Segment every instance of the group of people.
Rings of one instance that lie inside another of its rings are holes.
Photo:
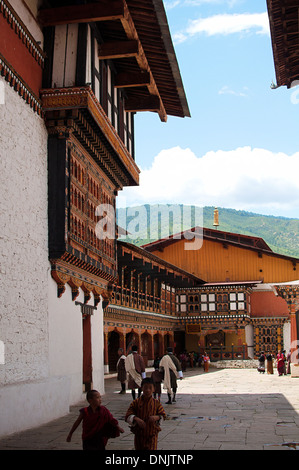
[[[159,399],[160,401],[162,389],[161,384],[164,383],[164,387],[167,391],[168,397],[166,404],[171,404],[176,401],[177,381],[177,375],[181,380],[183,377],[181,363],[173,353],[172,347],[168,347],[165,355],[161,358],[157,358],[154,362],[154,370],[151,375],[151,379],[154,385],[154,390],[153,395]],[[141,381],[146,377],[144,360],[140,354],[138,354],[138,349],[135,344],[132,348],[132,352],[126,357],[123,353],[122,349],[118,349],[119,358],[117,365],[117,379],[121,384],[121,389],[120,393],[125,393],[126,381],[128,377],[128,389],[131,390],[133,400],[136,400],[136,388],[138,393],[138,399],[141,394]]]
[[[290,369],[291,359],[291,351],[286,355],[286,350],[279,350],[276,357],[277,365],[277,371],[279,376],[286,375],[291,373]],[[267,360],[267,374],[273,374],[273,364],[275,360],[275,356],[270,352],[266,354],[263,350],[259,356],[259,360],[258,371],[261,373],[265,373],[265,363]]]
[[[191,368],[196,367],[196,363],[200,368],[203,364],[204,371],[208,373],[209,367],[210,359],[206,351],[202,354],[192,351],[188,353],[187,351],[183,351],[180,355],[180,359],[182,366],[182,371],[186,371],[187,366],[190,366]]]
[[[131,354],[126,357],[122,349],[118,350],[119,358],[117,364],[117,378],[121,384],[121,394],[125,393],[126,380],[128,375],[128,387],[131,391],[133,400],[126,413],[125,419],[134,435],[134,442],[135,450],[156,450],[161,421],[166,418],[166,413],[160,401],[161,393],[161,383],[164,382],[164,387],[167,391],[168,397],[167,405],[176,401],[177,381],[177,375],[181,380],[183,376],[180,362],[173,353],[172,348],[167,348],[167,352],[159,361],[155,361],[155,369],[150,378],[146,377],[145,366],[142,356],[138,354],[137,346],[133,346]],[[107,408],[101,405],[101,394],[96,390],[90,390],[86,396],[89,406],[82,408],[67,437],[68,442],[72,440],[72,435],[82,422],[82,434],[83,450],[105,450],[108,440],[119,436],[124,431]],[[138,394],[136,399],[136,389]]]

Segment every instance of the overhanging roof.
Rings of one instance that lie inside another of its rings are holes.
[[[134,112],[143,111],[153,111],[158,113],[162,121],[166,121],[168,115],[180,117],[185,117],[190,115],[180,72],[172,42],[164,6],[162,0],[87,0],[86,4],[79,4],[74,0],[50,0],[46,3],[52,7],[41,9],[39,13],[39,20],[42,26],[51,26],[60,24],[79,23],[92,23],[97,26],[102,42],[99,52],[99,58],[113,60],[119,82],[117,86],[126,88],[127,98],[125,102],[126,110]]]
[[[166,110],[168,115],[172,115],[182,117],[190,117],[190,114],[179,67],[172,41],[167,18],[163,3],[163,0],[128,0],[127,2],[144,49],[154,76]]]
[[[152,242],[143,246],[146,250],[151,251],[159,250],[168,245],[179,241],[182,239],[189,239],[184,235],[190,232],[194,232],[194,236],[203,236],[204,240],[210,240],[222,243],[226,243],[235,245],[240,247],[251,248],[267,251],[272,253],[271,249],[262,238],[247,235],[239,234],[228,232],[207,228],[203,228],[198,231],[197,227],[190,229],[163,239]]]
[[[294,257],[281,254],[272,251],[265,241],[262,238],[248,235],[238,234],[216,230],[215,229],[205,228],[198,230],[198,226],[189,230],[184,231],[178,234],[175,234],[163,239],[157,240],[141,247],[150,252],[159,251],[163,250],[167,246],[181,241],[190,239],[186,234],[194,232],[194,237],[203,237],[203,240],[208,240],[223,244],[224,246],[229,245],[254,251],[259,254],[263,254],[291,261],[294,266],[299,263],[299,259]]]
[[[298,25],[299,15],[299,0],[267,0],[268,13],[269,17],[274,63],[276,76],[277,86],[284,86],[291,87],[292,82],[299,79],[299,47],[298,43],[299,29]]]

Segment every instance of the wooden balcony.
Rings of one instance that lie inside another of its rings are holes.
[[[102,107],[89,86],[82,87],[74,87],[46,89],[41,90],[42,107],[46,117],[46,124],[50,132],[52,128],[58,128],[64,131],[71,129],[75,136],[100,165],[110,179],[120,188],[124,186],[138,185],[140,171],[135,162],[111,123],[108,118]]]
[[[113,286],[112,290],[111,303],[139,310],[143,310],[148,312],[159,313],[166,313],[161,311],[162,301],[161,303],[161,298],[152,295],[139,292],[118,286]]]

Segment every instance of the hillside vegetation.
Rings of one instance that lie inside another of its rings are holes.
[[[209,228],[213,228],[214,214],[214,207],[206,207],[202,208],[195,206],[173,205],[147,205],[143,206],[137,206],[132,208],[118,209],[117,218],[119,226],[127,230],[130,233],[123,239],[139,246],[170,235],[176,233],[186,230],[197,225]],[[218,230],[241,234],[254,236],[263,238],[273,251],[282,254],[294,257],[299,258],[299,219],[293,219],[282,217],[259,215],[259,214],[231,209],[218,208],[219,214],[219,225]]]

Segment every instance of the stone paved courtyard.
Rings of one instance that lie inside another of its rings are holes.
[[[299,379],[288,376],[278,377],[276,370],[273,375],[260,374],[254,369],[216,369],[211,367],[209,373],[204,373],[202,369],[189,369],[184,375],[184,379],[178,382],[179,387],[176,404],[166,405],[167,395],[163,391],[162,402],[167,414],[167,419],[162,425],[162,430],[159,435],[158,449],[171,451],[206,450],[299,450]],[[80,407],[85,406],[85,402],[73,407],[68,415],[35,429],[12,435],[0,440],[0,450],[81,450],[81,430],[76,430],[71,443],[66,443],[66,436],[77,416]],[[125,431],[120,437],[109,441],[107,450],[133,450],[133,436],[124,420],[125,413],[131,401],[131,395],[129,391],[124,395],[119,394],[119,384],[113,376],[105,379],[106,391],[102,401],[119,421]]]

